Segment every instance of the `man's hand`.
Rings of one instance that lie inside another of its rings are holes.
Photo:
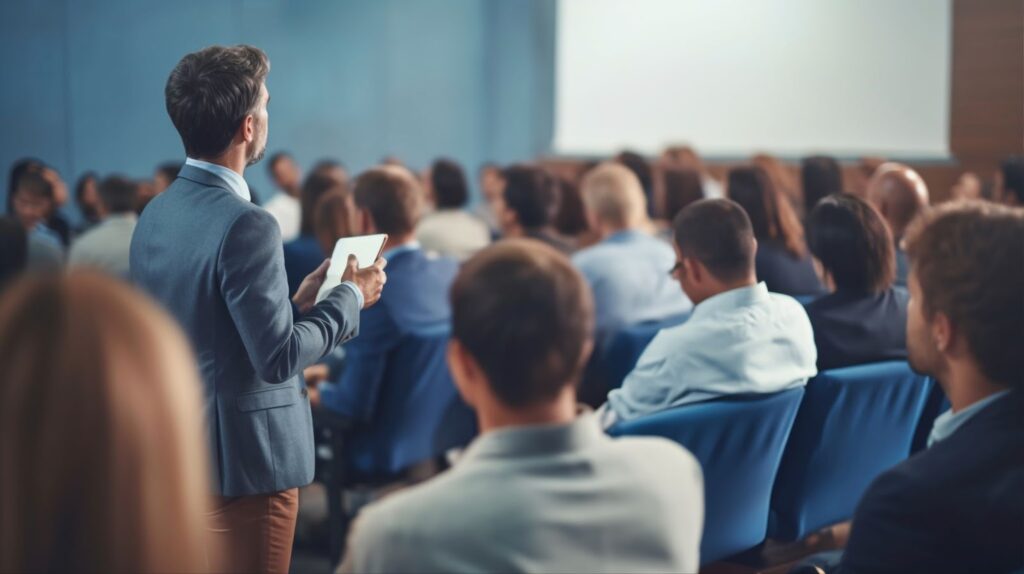
[[[329,379],[330,374],[328,366],[325,364],[321,363],[310,366],[304,369],[304,378],[307,385],[311,387],[314,387],[323,381]]]
[[[303,280],[292,299],[292,301],[298,308],[300,312],[304,314],[315,304],[316,296],[326,277],[327,271],[330,263],[330,259],[325,259],[318,268],[311,273]]]
[[[353,282],[362,293],[364,297],[364,309],[370,307],[378,301],[387,278],[384,269],[387,263],[383,258],[378,258],[372,266],[362,270],[358,269],[358,262],[355,256],[349,255],[346,268],[342,276],[342,282],[349,281]]]

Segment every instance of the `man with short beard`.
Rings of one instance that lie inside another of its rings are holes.
[[[274,217],[253,203],[242,171],[263,157],[267,139],[269,95],[264,81],[269,69],[269,60],[260,49],[244,46],[212,47],[184,56],[171,73],[165,89],[166,109],[183,142],[187,159],[173,183],[147,205],[136,226],[130,250],[131,279],[151,294],[180,322],[195,349],[202,377],[215,492],[209,524],[211,572],[288,572],[298,506],[297,488],[313,481],[314,459],[311,413],[301,372],[358,331],[360,310],[378,300],[385,278],[382,259],[361,272],[352,257],[341,279],[345,281],[318,304],[314,300],[327,272],[328,260],[305,279],[289,303],[280,231]]]

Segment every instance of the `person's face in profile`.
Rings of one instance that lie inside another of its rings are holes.
[[[36,195],[25,191],[17,190],[12,200],[12,204],[15,216],[22,225],[27,231],[31,231],[46,218],[53,208],[53,202],[45,197]]]
[[[913,370],[921,374],[934,375],[941,370],[942,357],[932,333],[932,328],[924,313],[921,287],[916,275],[912,270],[909,275],[908,282],[909,299],[907,309],[907,318],[906,337],[908,356],[908,360]]]
[[[247,151],[248,165],[252,165],[260,161],[263,157],[265,153],[268,136],[268,125],[269,121],[267,108],[269,101],[269,93],[264,83],[261,87],[260,103],[253,115],[253,124],[254,136],[248,147]]]

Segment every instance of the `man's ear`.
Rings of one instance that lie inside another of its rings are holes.
[[[681,260],[684,273],[691,282],[698,283],[702,282],[705,278],[706,274],[706,270],[703,266],[697,259],[689,257],[683,257]]]
[[[363,235],[375,234],[376,230],[376,226],[372,216],[369,211],[369,210],[361,208],[357,210],[357,220],[359,228],[358,232]]]
[[[255,117],[253,114],[246,115],[241,124],[236,138],[247,144],[253,142],[256,136]]]
[[[457,339],[451,339],[448,344],[447,353],[447,362],[455,385],[463,400],[471,407],[475,409],[478,399],[479,387],[483,382],[478,364]]]
[[[931,321],[931,333],[936,349],[944,354],[948,354],[951,350],[954,343],[955,334],[955,330],[953,325],[946,314],[940,312],[936,312]]]

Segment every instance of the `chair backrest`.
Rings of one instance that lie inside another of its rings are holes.
[[[736,396],[683,406],[621,423],[608,430],[613,436],[634,435],[649,435],[666,437],[684,446],[698,459],[703,468],[705,492],[705,519],[701,550],[701,563],[706,564],[754,547],[765,539],[771,492],[785,444],[805,390],[798,388],[772,394]]]
[[[449,325],[445,324],[407,334],[388,358],[377,408],[371,421],[354,428],[346,438],[347,448],[345,453],[350,469],[358,477],[382,479],[395,475],[415,464],[431,459],[450,449],[466,445],[477,434],[475,414],[460,398],[452,380],[446,362],[446,350],[450,332]]]
[[[773,492],[769,537],[792,542],[823,528],[851,518],[857,504],[867,487],[879,474],[908,457],[914,433],[933,383],[925,377],[914,374],[905,361],[890,361],[824,371],[809,382],[786,449]]]

